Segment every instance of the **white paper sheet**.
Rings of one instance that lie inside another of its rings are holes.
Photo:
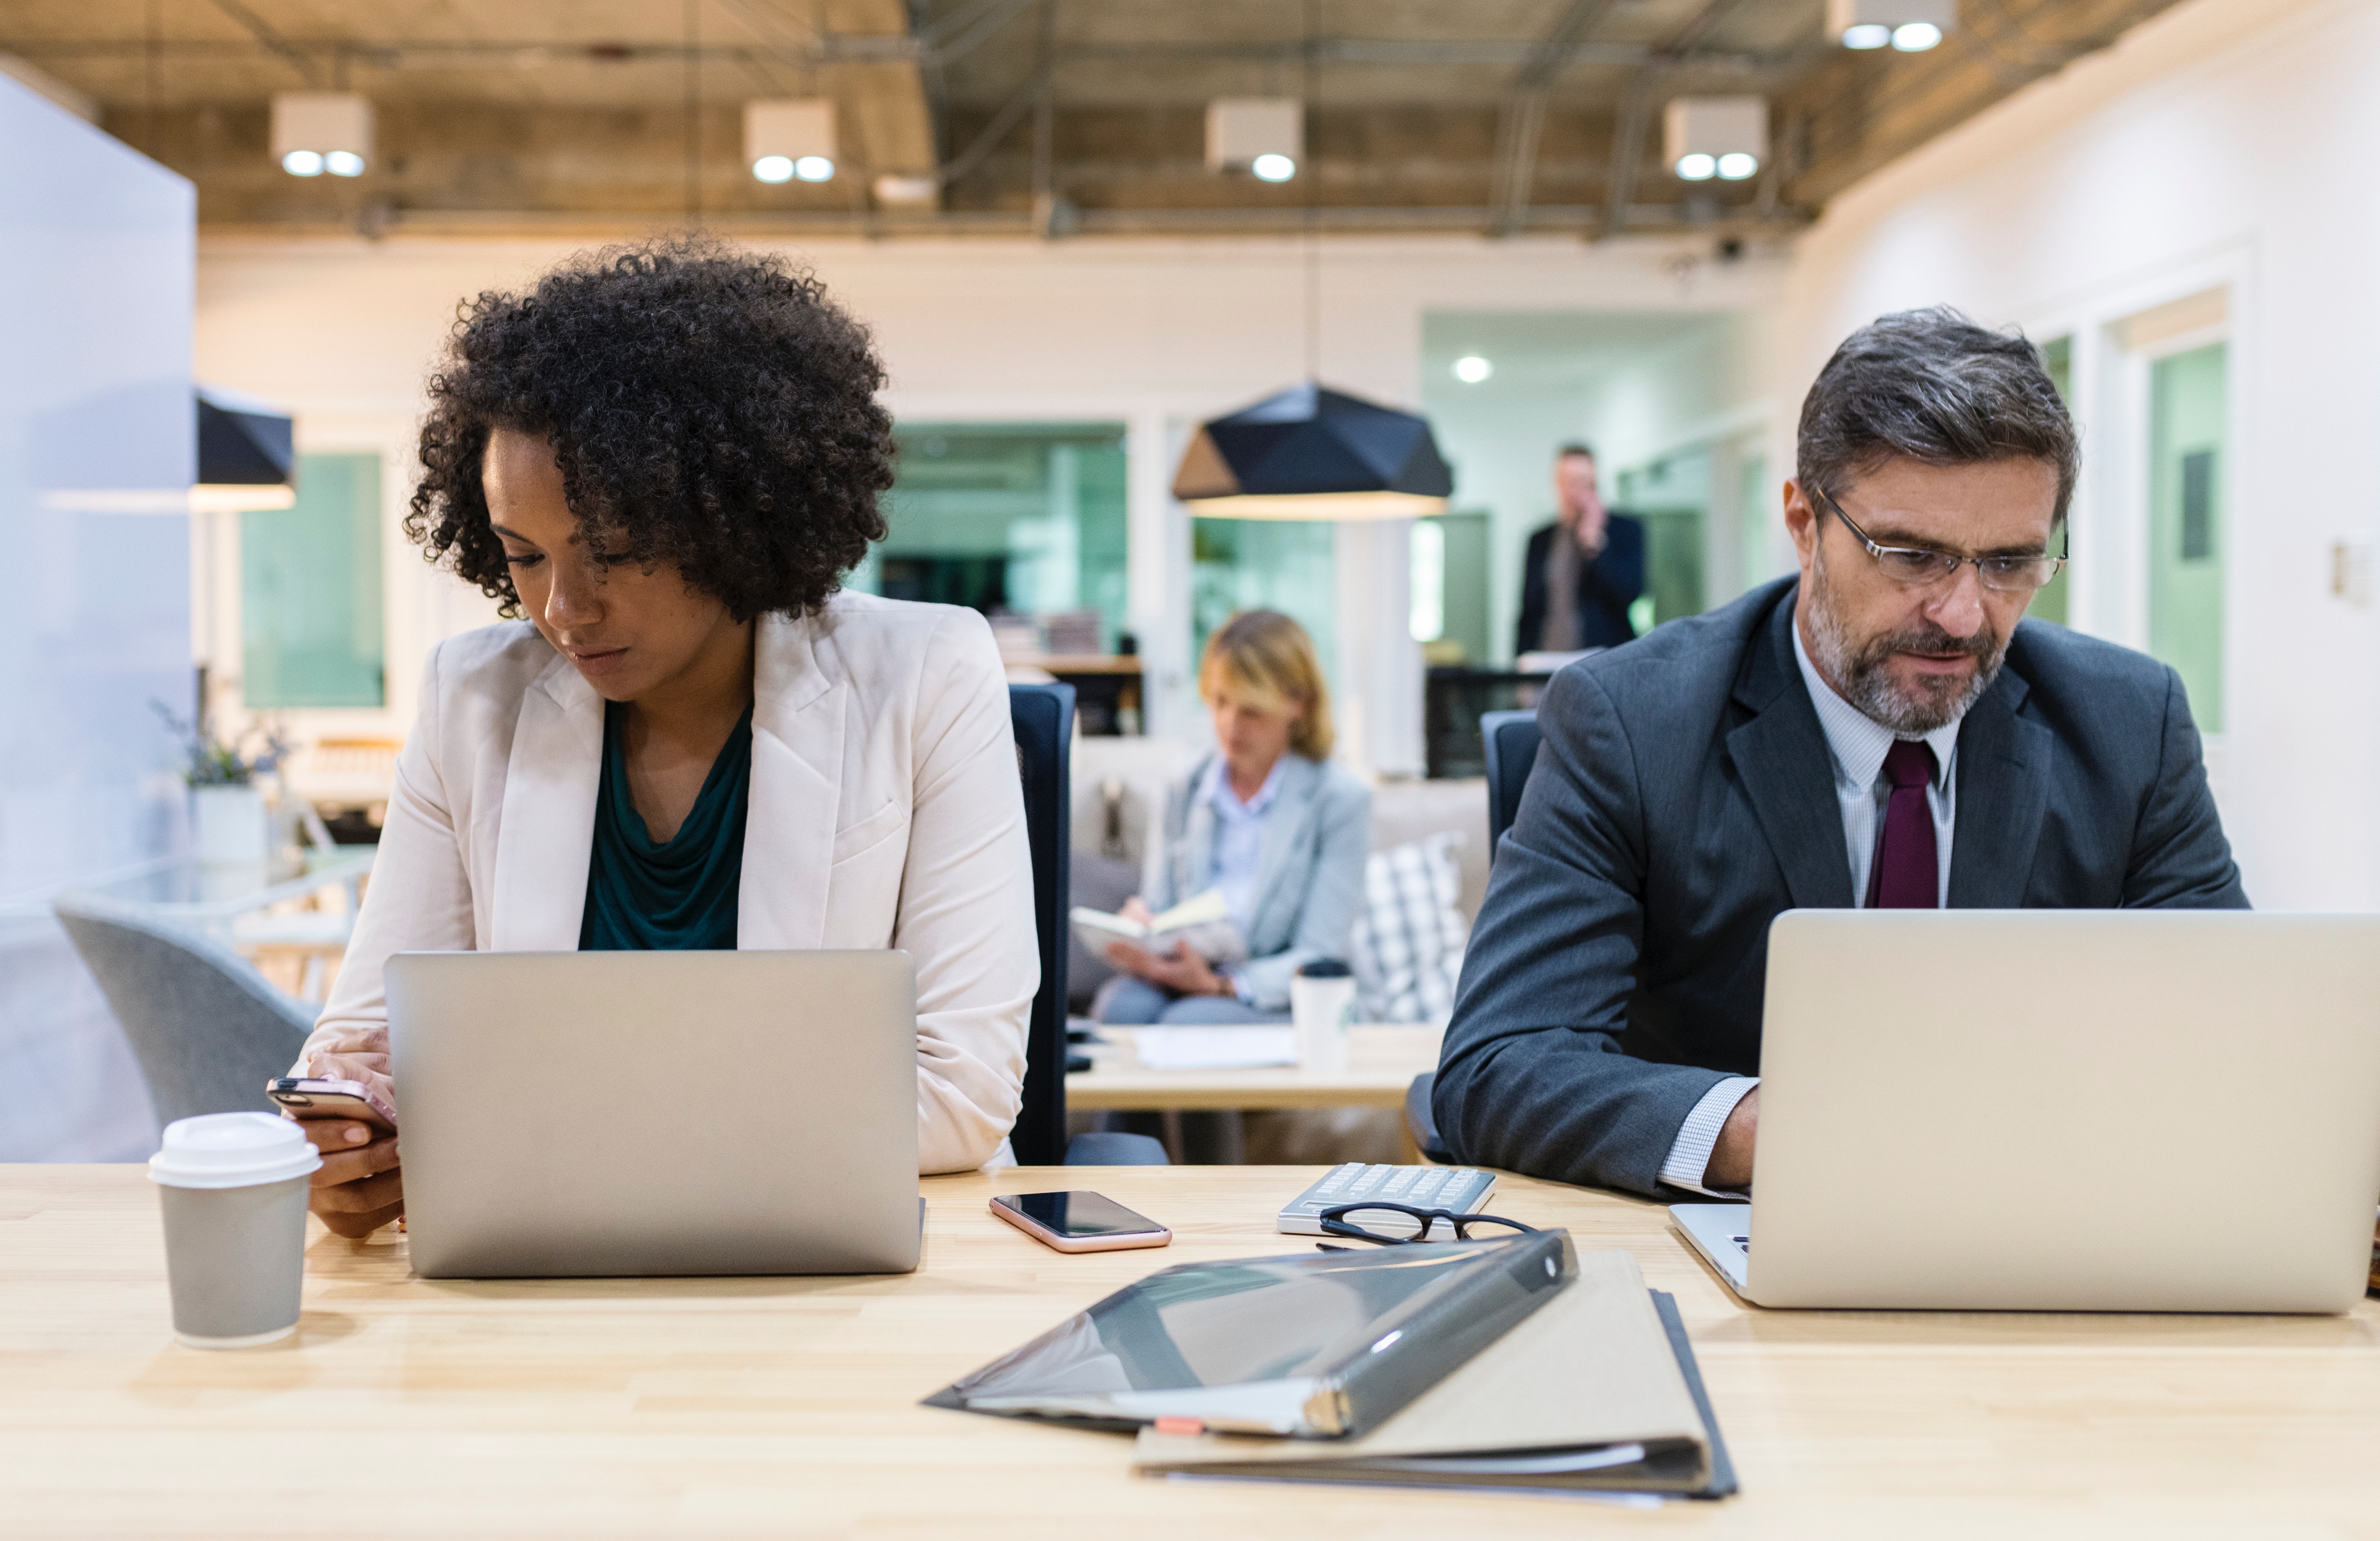
[[[1297,1060],[1293,1027],[1286,1025],[1143,1027],[1134,1028],[1134,1040],[1141,1065],[1151,1070],[1179,1071],[1293,1065]]]

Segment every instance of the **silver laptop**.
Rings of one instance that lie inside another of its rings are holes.
[[[1768,1306],[2341,1313],[2363,1295],[2380,1192],[2380,916],[2198,911],[1810,911],[1779,916],[1769,935],[1754,1203],[1677,1205],[1674,1223],[1743,1297]]]
[[[425,1278],[869,1273],[911,1271],[919,1258],[915,989],[911,959],[903,952],[406,953],[387,961],[386,986],[411,1262]]]

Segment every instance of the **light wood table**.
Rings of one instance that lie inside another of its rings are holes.
[[[635,1536],[1032,1538],[1445,1538],[1708,1533],[1758,1537],[2304,1538],[2380,1535],[2380,1309],[2369,1301],[2342,1319],[1758,1312],[1740,1306],[1668,1231],[1657,1205],[1507,1178],[1490,1207],[1637,1256],[1651,1284],[1677,1293],[1742,1479],[1740,1498],[1639,1513],[1577,1499],[1146,1479],[1131,1474],[1123,1438],[923,1408],[917,1400],[1124,1283],[1167,1263],[1302,1250],[1269,1218],[1318,1168],[1031,1169],[929,1180],[925,1266],[915,1275],[876,1278],[438,1282],[412,1279],[396,1233],[358,1244],[314,1233],[301,1333],[289,1344],[230,1354],[190,1351],[171,1341],[154,1193],[139,1167],[0,1167],[0,1535],[13,1537]],[[1096,1187],[1175,1228],[1171,1249],[1066,1256],[1044,1249],[985,1212],[990,1194],[1062,1185]]]
[[[1437,1069],[1442,1029],[1429,1026],[1358,1025],[1350,1029],[1349,1062],[1345,1071],[1326,1073],[1299,1066],[1201,1070],[1152,1070],[1141,1066],[1132,1049],[1132,1028],[1104,1027],[1099,1031],[1113,1043],[1091,1048],[1093,1068],[1067,1075],[1066,1093],[1068,1110],[1246,1110],[1349,1107],[1401,1108],[1413,1077]]]

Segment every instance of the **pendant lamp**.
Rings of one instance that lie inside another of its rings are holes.
[[[295,504],[294,424],[288,412],[272,404],[215,386],[196,386],[198,485],[192,490],[191,504],[194,510],[232,512],[288,508]]]
[[[1202,425],[1188,447],[1174,478],[1172,492],[1199,517],[1344,521],[1415,518],[1443,512],[1453,485],[1451,469],[1440,456],[1427,419],[1325,388],[1311,380]]]

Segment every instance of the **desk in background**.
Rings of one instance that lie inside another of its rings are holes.
[[[1764,1312],[1740,1306],[1669,1232],[1657,1204],[1507,1177],[1488,1207],[1636,1254],[1652,1286],[1676,1292],[1742,1477],[1742,1498],[1636,1515],[1568,1499],[1136,1479],[1123,1438],[921,1408],[917,1400],[1130,1280],[1171,1263],[1305,1250],[1271,1230],[1273,1212],[1319,1173],[1313,1168],[1028,1169],[929,1180],[925,1264],[916,1275],[871,1278],[439,1282],[412,1279],[396,1233],[353,1244],[314,1231],[301,1333],[290,1345],[225,1355],[172,1343],[154,1194],[140,1167],[0,1168],[0,1531],[20,1536],[482,1535],[1123,1538],[1474,1537],[1680,1534],[1817,1537],[2211,1538],[2371,1535],[2380,1522],[2380,1304],[2338,1319]],[[1171,1249],[1066,1256],[1046,1250],[985,1211],[991,1193],[1091,1185],[1174,1227]]]
[[[1134,1111],[1245,1110],[1359,1107],[1402,1110],[1413,1078],[1437,1070],[1442,1027],[1359,1025],[1350,1029],[1349,1064],[1345,1071],[1326,1073],[1301,1066],[1196,1070],[1152,1070],[1142,1067],[1133,1052],[1132,1028],[1101,1027],[1109,1044],[1091,1046],[1092,1068],[1066,1077],[1068,1110]],[[1421,1159],[1407,1133],[1403,1133],[1405,1161]]]

